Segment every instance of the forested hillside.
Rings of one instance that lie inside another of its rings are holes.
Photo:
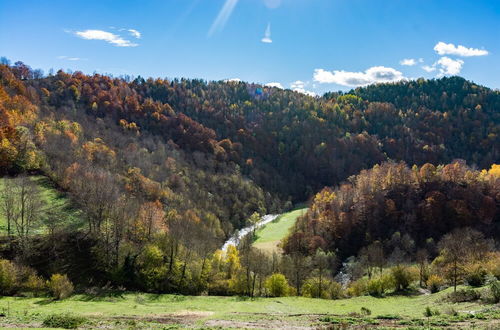
[[[19,207],[29,202],[30,211],[25,231],[2,238],[2,255],[34,267],[45,276],[61,271],[82,284],[109,282],[129,288],[161,292],[232,294],[254,294],[256,282],[277,271],[292,275],[302,261],[322,251],[338,254],[337,262],[357,253],[359,249],[378,240],[388,240],[393,233],[408,234],[419,248],[428,237],[438,241],[443,235],[459,226],[470,226],[487,233],[498,233],[499,176],[475,170],[488,169],[500,160],[500,93],[456,77],[369,86],[346,93],[329,93],[322,97],[312,97],[293,91],[240,82],[211,82],[183,79],[148,79],[59,72],[47,75],[20,62],[10,66],[6,60],[0,67],[0,169],[3,175],[17,176],[9,190],[2,190],[2,212],[15,223]],[[276,213],[291,207],[292,203],[309,199],[326,186],[341,185],[335,190],[325,189],[314,197],[311,209],[298,223],[285,245],[288,256],[279,264],[259,269],[252,259],[267,260],[259,252],[251,249],[229,252],[230,258],[213,253],[234,230],[243,227],[252,214]],[[51,213],[37,202],[38,188],[23,177],[34,173],[48,176],[82,214],[85,225],[77,229],[68,227],[62,214]],[[57,219],[46,233],[29,236],[41,218]],[[381,163],[392,160],[422,167],[407,168],[403,163]],[[301,291],[302,279],[294,281],[297,293]],[[318,270],[310,263],[306,271]],[[350,177],[374,166],[372,170]]]

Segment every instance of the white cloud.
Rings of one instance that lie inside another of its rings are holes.
[[[314,80],[320,83],[332,83],[350,87],[363,86],[380,82],[392,82],[406,79],[401,72],[389,67],[379,66],[372,67],[363,72],[350,72],[342,70],[340,71],[335,70],[333,72],[322,69],[316,69],[314,72]]]
[[[441,67],[439,67],[440,75],[455,75],[459,74],[461,70],[464,63],[465,62],[459,59],[455,60],[445,56],[446,57],[442,57],[435,63]]]
[[[209,30],[208,35],[211,36],[215,31],[220,30],[223,28],[227,21],[230,17],[233,11],[239,0],[226,0],[226,1],[220,11]]]
[[[284,88],[281,83],[277,82],[272,82],[265,84],[265,86],[270,87],[274,87],[282,89],[284,89]]]
[[[261,40],[261,42],[266,43],[271,43],[273,42],[271,38],[271,27],[270,23],[268,23],[264,36]]]
[[[232,79],[227,79],[223,81],[225,82],[233,82],[238,83],[242,81],[240,78],[230,78]]]
[[[415,59],[411,58],[412,59],[404,59],[399,62],[401,64],[399,65],[408,66],[413,66],[417,64],[417,61]]]
[[[87,60],[82,58],[76,57],[62,56],[58,56],[57,58],[63,60],[74,61]]]
[[[290,86],[293,89],[300,88],[304,88],[305,86],[305,82],[298,80],[296,81],[291,83]]]
[[[83,39],[90,40],[101,40],[109,43],[118,47],[135,47],[139,45],[128,40],[124,39],[120,36],[106,31],[100,30],[88,30],[75,32],[75,35]]]
[[[460,73],[464,63],[464,61],[459,59],[452,59],[448,57],[443,56],[431,66],[427,65],[422,66],[422,69],[428,72],[433,72],[439,70],[438,77],[446,75],[457,75]]]
[[[311,96],[316,96],[318,95],[314,92],[306,90],[305,87],[305,86],[309,84],[302,81],[298,80],[296,81],[291,83],[290,86],[293,91],[297,92]]]
[[[478,56],[483,56],[488,55],[489,52],[487,50],[474,48],[468,48],[464,46],[460,45],[456,46],[452,43],[447,44],[443,42],[439,42],[435,45],[434,50],[440,55],[453,55],[465,57]]]
[[[142,36],[141,32],[137,31],[139,30],[131,29],[126,30],[134,37],[138,39],[140,39]]]
[[[431,66],[427,65],[423,65],[425,66],[421,66],[423,67],[421,68],[427,72],[432,72],[436,70],[436,69],[435,65]]]

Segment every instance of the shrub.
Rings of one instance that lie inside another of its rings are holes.
[[[466,289],[464,289],[458,290],[449,294],[448,293],[447,299],[451,302],[455,303],[464,302],[468,302],[477,300],[480,298],[480,294],[475,290],[470,288]]]
[[[43,324],[46,327],[54,328],[75,329],[84,323],[85,323],[86,319],[82,317],[69,314],[53,314],[48,316],[44,319]]]
[[[361,314],[365,316],[371,315],[372,311],[371,313],[371,310],[365,307],[361,307]]]
[[[368,284],[368,280],[362,278],[356,281],[354,281],[350,283],[346,293],[348,294],[346,295],[353,297],[365,295],[368,293],[367,284]]]
[[[139,273],[144,286],[148,291],[153,291],[157,292],[161,290],[161,285],[165,278],[167,273],[167,266],[164,261],[164,257],[163,253],[159,247],[155,245],[148,245],[141,254],[138,260],[138,263],[140,267]],[[179,265],[174,265],[176,270],[179,269]]]
[[[343,297],[343,289],[341,284],[335,281],[332,281],[330,286],[329,289],[329,294],[331,299],[339,299]]]
[[[275,273],[268,277],[265,282],[265,287],[270,295],[274,297],[279,297],[287,295],[289,290],[289,286],[287,280],[284,275],[279,273]]]
[[[485,268],[487,272],[495,277],[500,280],[500,252],[493,252],[495,253],[490,253],[487,261],[483,263]]]
[[[36,295],[37,295],[45,291],[46,287],[46,283],[41,277],[36,275],[37,274],[31,274],[27,279],[22,285],[23,289]]]
[[[378,279],[372,279],[368,281],[367,286],[367,291],[369,295],[379,297],[384,295],[385,291],[385,289],[383,285],[381,280],[377,278]]]
[[[321,282],[321,298],[320,295],[320,282],[318,277],[314,277],[306,280],[302,287],[302,295],[306,297],[316,298],[331,299],[338,299],[342,294],[342,286],[338,283],[327,278],[323,278]]]
[[[500,281],[498,280],[494,281],[492,281],[489,286],[489,289],[492,297],[493,303],[497,303],[500,302]]]
[[[54,298],[59,299],[63,299],[68,297],[72,294],[74,289],[73,285],[66,275],[57,274],[53,274],[50,279],[48,283],[48,287]]]
[[[394,284],[395,291],[403,291],[408,290],[411,284],[416,278],[414,272],[408,267],[399,265],[392,268],[391,269],[391,273]]]
[[[17,287],[17,268],[14,263],[8,260],[0,260],[0,295],[6,295],[13,294]]]
[[[439,315],[441,313],[436,309],[437,310],[433,310],[428,306],[424,309],[423,315],[428,318],[435,315]]]
[[[441,290],[441,289],[444,284],[444,280],[442,277],[432,274],[434,275],[430,275],[427,281],[427,288],[433,293],[435,293]]]
[[[480,265],[474,265],[470,267],[469,266],[466,270],[465,280],[469,286],[479,287],[484,285],[486,280],[487,272],[485,268]]]
[[[385,274],[377,278],[369,280],[367,284],[367,292],[372,296],[374,296],[379,297],[384,295],[390,289],[395,287],[394,280],[391,274]]]

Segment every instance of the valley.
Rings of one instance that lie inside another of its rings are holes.
[[[432,327],[495,328],[499,323],[500,279],[500,211],[500,92],[459,77],[399,81],[313,96],[288,89],[236,81],[115,77],[107,75],[60,71],[44,75],[21,62],[12,63],[3,58],[0,73],[0,327],[99,328],[273,328],[312,329],[380,327],[422,329]]]

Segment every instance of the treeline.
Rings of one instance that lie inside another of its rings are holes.
[[[77,289],[91,295],[96,295],[126,290],[139,290],[156,293],[206,294],[213,295],[236,295],[254,297],[300,296],[327,299],[337,299],[368,295],[383,297],[388,294],[406,294],[423,290],[433,293],[454,286],[454,292],[444,297],[453,302],[461,302],[481,300],[490,303],[500,302],[500,254],[495,249],[495,241],[487,238],[480,232],[468,227],[456,229],[442,237],[431,249],[422,248],[404,260],[384,255],[385,244],[376,241],[342,264],[336,254],[318,249],[313,255],[305,256],[300,254],[280,255],[270,255],[252,247],[251,238],[243,241],[238,249],[231,245],[226,252],[205,253],[201,251],[181,251],[185,258],[173,257],[170,238],[164,233],[158,234],[145,246],[143,252],[134,260],[127,258],[123,266],[114,272],[110,282],[103,286],[98,283],[80,283]],[[47,281],[31,268],[6,260],[0,260],[0,291],[5,294],[52,296],[58,300],[73,294],[73,285],[66,275],[54,274]],[[479,292],[472,288],[489,286]],[[466,285],[466,289],[456,289],[461,285]]]
[[[277,194],[284,200],[303,201],[325,186],[335,185],[362,170],[389,159],[420,165],[427,163],[446,164],[459,157],[481,168],[488,168],[499,159],[500,93],[457,77],[373,85],[346,93],[329,93],[318,99],[292,91],[239,82],[208,82],[200,80],[172,79],[115,78],[99,75],[88,76],[78,72],[70,74],[59,71],[55,75],[43,76],[20,62],[15,65],[4,68],[20,79],[20,84],[41,104],[50,108],[66,119],[73,118],[81,124],[81,117],[92,121],[88,124],[94,129],[99,119],[119,127],[133,135],[152,136],[165,142],[170,141],[178,148],[189,154],[200,152],[213,159],[217,165],[234,164],[245,175],[266,191]]]
[[[343,259],[358,254],[360,250],[377,242],[383,245],[384,254],[396,260],[406,261],[414,258],[416,250],[436,243],[445,234],[457,228],[470,227],[480,231],[489,237],[500,237],[500,215],[499,211],[500,175],[499,165],[493,165],[491,169],[480,171],[469,168],[461,160],[451,164],[436,166],[429,164],[409,168],[403,163],[384,163],[350,178],[350,182],[341,185],[334,189],[325,188],[315,196],[310,207],[305,215],[300,217],[284,245],[285,253],[311,255],[319,248],[329,251],[334,251]]]

